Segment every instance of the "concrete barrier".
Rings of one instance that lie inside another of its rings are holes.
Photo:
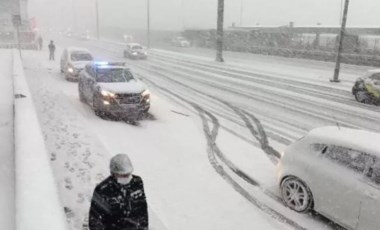
[[[32,97],[24,75],[23,66],[17,51],[13,51],[13,71],[15,99],[14,112],[15,116],[14,120],[15,134],[15,155],[16,177],[16,230],[40,230],[45,229],[64,230],[68,229],[63,210],[59,197],[57,186],[54,178],[47,151]]]

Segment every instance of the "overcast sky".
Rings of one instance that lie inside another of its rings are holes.
[[[225,0],[225,25],[229,27],[233,23],[247,25],[284,25],[292,21],[297,25],[314,25],[318,23],[325,25],[338,25],[341,6],[341,0]],[[215,28],[216,22],[216,10],[217,0],[151,0],[151,20],[153,29],[174,30],[180,30],[184,28]],[[53,27],[59,25],[81,29],[87,28],[91,30],[95,28],[95,0],[29,0],[29,17],[36,17],[40,25]],[[100,23],[104,26],[110,26],[134,28],[145,28],[146,22],[146,0],[99,0]],[[361,26],[380,26],[380,0],[351,0],[350,4],[348,25]],[[244,6],[241,12],[241,2]]]

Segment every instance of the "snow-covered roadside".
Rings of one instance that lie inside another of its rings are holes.
[[[15,115],[14,120],[15,168],[16,174],[15,178],[16,184],[16,230],[34,230],[49,229],[66,230],[67,226],[64,220],[64,215],[61,206],[56,185],[49,162],[40,126],[32,97],[24,75],[23,65],[18,55],[15,50],[13,53],[13,69],[14,93],[16,97],[14,107]]]
[[[45,142],[50,155],[51,162],[70,229],[80,229],[87,224],[87,216],[89,208],[89,203],[96,184],[109,175],[108,165],[110,157],[116,153],[111,153],[88,127],[86,120],[73,108],[73,103],[79,100],[76,95],[77,89],[75,88],[69,98],[62,94],[60,87],[75,87],[75,83],[67,83],[58,72],[57,62],[53,62],[45,61],[45,53],[37,53],[31,50],[25,54],[24,62],[26,69],[27,77],[35,99],[41,125],[44,135]],[[165,230],[166,228],[157,217],[151,208],[150,215],[151,230]],[[136,174],[140,174],[136,165]],[[86,112],[92,115],[92,111],[89,110]],[[58,49],[58,53],[62,50]]]
[[[1,94],[0,107],[0,150],[0,204],[1,213],[0,218],[0,229],[14,229],[15,226],[14,219],[15,206],[14,201],[15,186],[14,181],[15,174],[14,173],[14,151],[13,111],[13,93],[12,70],[12,54],[11,50],[6,50],[0,49],[0,90]]]
[[[169,229],[250,229],[256,228],[265,229],[288,229],[260,212],[237,193],[217,175],[208,161],[204,136],[198,117],[188,116],[187,112],[155,96],[153,98],[152,113],[156,120],[150,121],[142,121],[140,127],[134,127],[120,122],[106,121],[100,119],[85,105],[79,102],[76,83],[65,82],[60,74],[57,64],[44,61],[44,56],[31,51],[26,60],[28,78],[35,98],[39,98],[38,108],[40,112],[40,118],[45,134],[46,142],[52,154],[53,165],[59,182],[63,203],[68,204],[68,212],[73,217],[79,218],[79,225],[88,206],[88,191],[93,189],[95,183],[108,172],[107,164],[110,156],[118,152],[127,152],[135,163],[136,173],[144,177],[149,203]]]
[[[327,83],[332,78],[335,65],[335,62],[329,62],[306,59],[294,58],[256,54],[241,52],[237,52],[225,51],[224,54],[225,62],[227,66],[231,65],[245,68],[249,65],[251,70],[261,72],[264,74],[278,73],[294,76],[324,81]],[[199,58],[201,57],[210,60],[214,59],[215,51],[211,49],[195,47],[189,48],[182,48],[167,46],[163,47],[157,47],[159,51],[165,51],[171,53],[181,53],[186,56]],[[341,64],[341,76],[342,84],[350,83],[356,79],[359,75],[363,74],[366,70],[376,68],[369,66],[364,66],[345,64]]]

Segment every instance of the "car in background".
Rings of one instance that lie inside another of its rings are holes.
[[[79,73],[83,70],[86,65],[93,61],[93,57],[89,50],[85,49],[86,48],[72,47],[67,47],[69,48],[65,48],[62,54],[60,62],[60,67],[61,73],[64,73],[66,80],[77,81],[78,79]]]
[[[380,105],[380,69],[376,69],[372,70],[369,70],[365,76],[357,79],[352,89],[352,93],[355,97],[355,99],[359,102],[369,104]]]
[[[81,40],[86,41],[90,40],[90,37],[88,33],[83,33],[79,34],[79,37],[77,37]]]
[[[148,55],[147,51],[144,47],[137,43],[128,43],[126,46],[125,51],[124,49],[123,55],[125,58],[136,59],[147,59],[147,55]]]
[[[72,37],[73,33],[70,31],[66,32],[65,31],[65,36],[69,38]]]
[[[279,187],[282,199],[285,205],[296,212],[306,212],[312,209],[348,229],[371,230],[378,230],[380,225],[380,141],[380,134],[371,132],[340,127],[321,127],[311,131],[304,137],[293,143],[285,150],[277,167]]]
[[[119,62],[94,62],[87,65],[84,71],[80,74],[78,86],[80,101],[89,104],[95,112],[95,114],[101,117],[111,117],[123,119],[134,122],[143,114],[148,112],[150,108],[150,94],[145,85],[135,78],[129,68],[125,66],[125,63]]]
[[[183,37],[176,37],[171,40],[171,44],[174,46],[181,47],[190,47],[191,45],[191,43]]]

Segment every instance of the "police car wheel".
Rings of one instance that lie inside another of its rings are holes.
[[[96,116],[101,117],[99,118],[105,119],[107,117],[105,113],[101,111],[97,110],[94,110]]]

